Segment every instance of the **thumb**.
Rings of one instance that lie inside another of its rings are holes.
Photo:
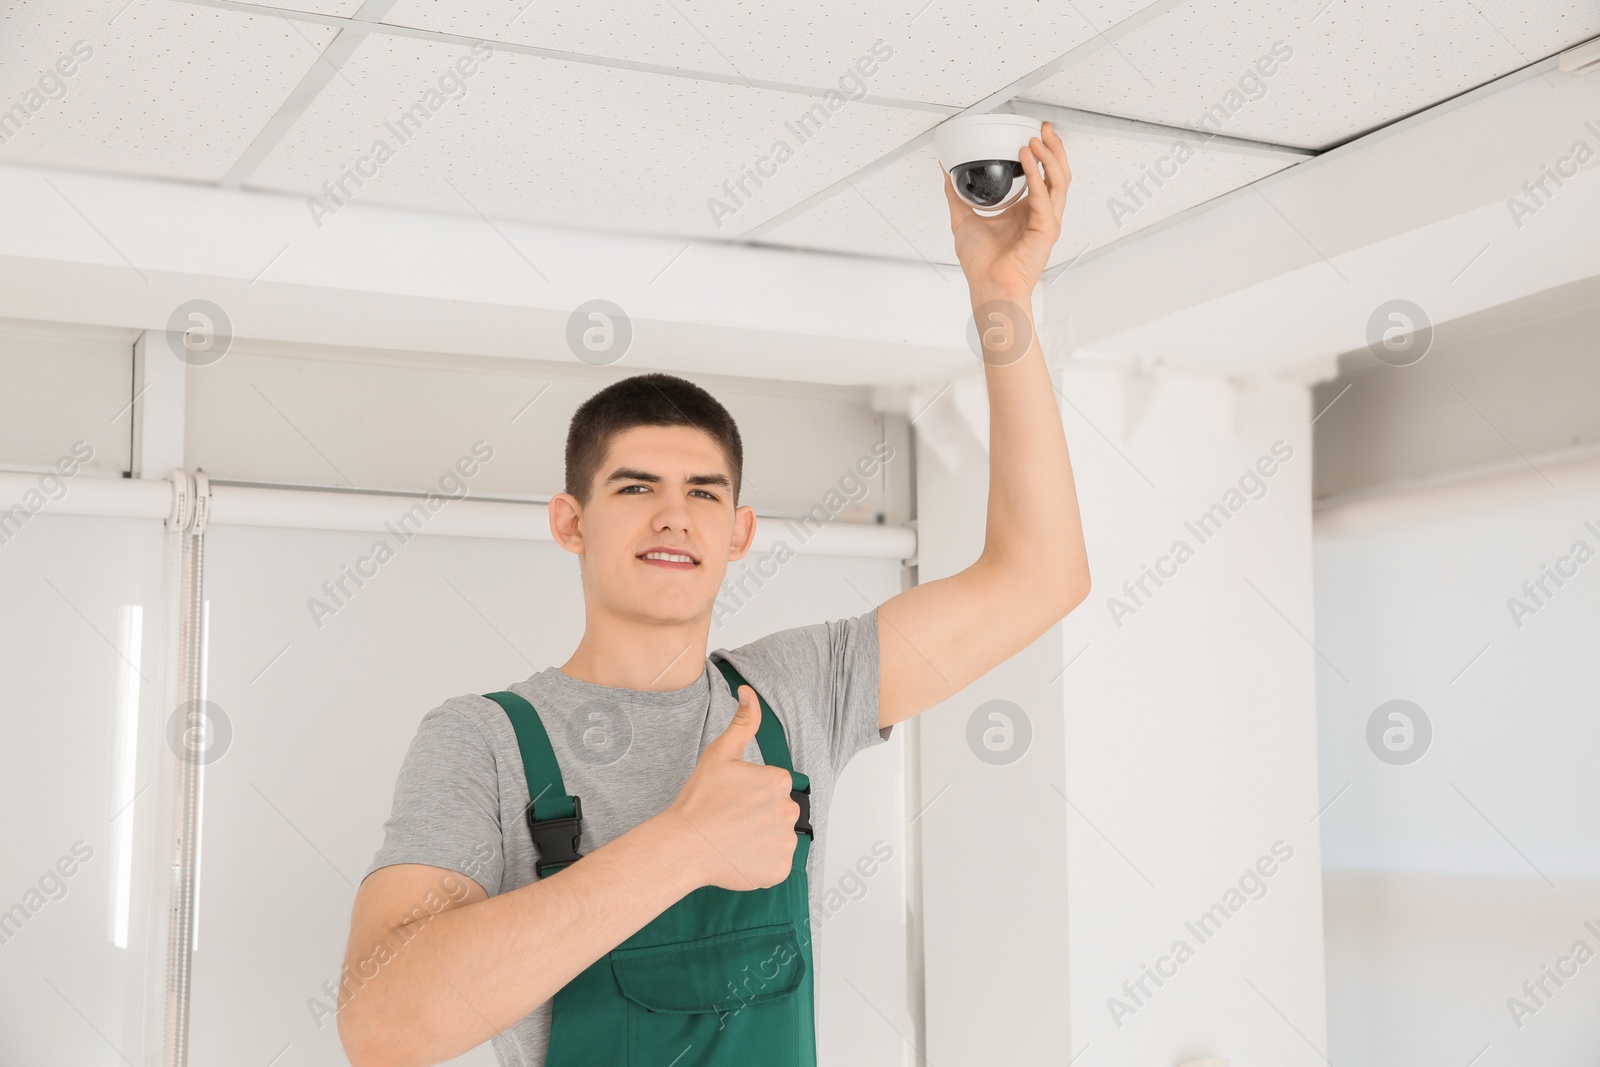
[[[753,689],[747,685],[741,685],[738,690],[739,704],[727,730],[707,747],[714,748],[722,758],[739,759],[755,735],[760,722],[761,710]]]

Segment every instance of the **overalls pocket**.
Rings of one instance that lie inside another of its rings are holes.
[[[795,924],[786,922],[731,931],[669,944],[613,950],[610,957],[616,983],[627,1001],[628,1067],[660,1067],[675,1060],[678,1067],[793,1067],[800,1063],[802,1013],[800,993],[807,969]]]

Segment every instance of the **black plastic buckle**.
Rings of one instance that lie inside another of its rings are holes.
[[[536,820],[534,803],[530,803],[526,811],[526,820],[539,855],[536,866],[539,876],[543,879],[547,868],[569,864],[582,857],[579,848],[582,815],[580,797],[572,796],[574,815],[570,817]]]
[[[804,833],[809,836],[814,836],[813,829],[810,823],[810,814],[809,795],[810,789],[809,782],[804,790],[791,790],[791,798],[800,806],[800,816],[795,828],[797,833]]]

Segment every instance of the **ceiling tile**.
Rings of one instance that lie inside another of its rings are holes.
[[[1600,5],[1591,0],[1412,0],[1400,5],[1373,0],[1334,0],[1289,6],[1269,0],[1190,0],[1023,94],[1030,99],[1172,125],[1204,125],[1221,134],[1308,148],[1325,148],[1386,124],[1600,33]]]
[[[626,0],[605,4],[558,0],[399,0],[384,20],[389,23],[636,62],[822,88],[861,83],[873,94],[967,107],[1094,36],[1096,29],[1072,3],[1043,5],[1031,0],[997,0],[984,4],[951,0],[896,0],[892,3],[815,5],[734,3],[729,0]],[[1137,0],[1105,0],[1089,9],[1105,19],[1140,5]],[[852,67],[863,56],[871,76],[858,76]],[[874,63],[873,45],[879,42],[880,54],[890,57]]]
[[[0,14],[0,68],[7,72],[0,161],[37,163],[196,180],[218,180],[253,139],[338,30],[286,19],[276,14],[245,14],[164,0],[71,0],[47,5],[10,4]]]
[[[1125,19],[1131,17],[1152,4],[1155,0],[1073,0],[1072,6],[1090,22],[1097,32],[1104,33]]]
[[[342,199],[603,230],[725,237],[738,235],[917,136],[938,121],[931,113],[847,101],[834,113],[817,97],[501,52],[471,62],[473,47],[377,34],[367,39],[246,184],[318,196],[369,152],[365,185],[345,179]],[[742,196],[734,183],[780,140],[792,150],[787,161],[762,165],[770,174],[759,187],[746,178]],[[401,121],[409,108],[431,102],[438,108],[408,127]],[[795,131],[809,113],[811,135],[802,141]],[[381,140],[390,154],[380,165],[372,146]],[[719,197],[726,211],[714,211],[711,199]]]
[[[1063,135],[1072,172],[1062,230],[1049,264],[1068,263],[1092,247],[1098,247],[1288,166],[1294,160],[1210,149],[1178,154],[1171,145],[1143,139],[1067,130]],[[866,177],[853,179],[848,188],[759,236],[762,243],[923,260],[940,264],[957,264],[941,173],[933,147],[928,144]],[[1172,173],[1158,186],[1144,175],[1161,161],[1160,169]]]
[[[364,0],[294,0],[292,7],[296,10],[343,17],[352,17],[363,6]],[[265,0],[258,0],[271,9],[273,5]]]
[[[308,12],[352,19],[362,7],[366,0],[296,0],[290,5],[275,5],[268,0],[240,0],[240,2],[250,3],[262,8],[268,13],[275,13],[280,6],[301,12]],[[170,0],[170,2],[183,2],[183,0]]]

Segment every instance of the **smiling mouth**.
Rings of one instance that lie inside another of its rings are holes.
[[[658,554],[643,553],[635,557],[645,564],[671,569],[688,570],[696,568],[699,564],[686,554],[672,554],[677,558],[666,558]]]

